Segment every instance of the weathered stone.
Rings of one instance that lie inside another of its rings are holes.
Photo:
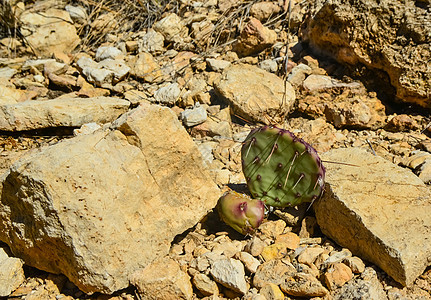
[[[299,100],[298,107],[299,111],[303,112],[315,118],[324,117],[337,128],[346,127],[346,126],[366,129],[370,128],[373,129],[379,128],[384,126],[386,117],[385,112],[385,107],[377,97],[373,94],[368,94],[364,86],[358,82],[346,83],[340,82],[328,76],[318,75],[310,75],[304,82],[304,88],[309,91],[309,95]],[[326,93],[322,93],[323,89]]]
[[[259,293],[264,296],[266,300],[284,300],[285,298],[284,294],[278,286],[272,283],[268,283],[270,284],[266,284],[263,288],[260,289]]]
[[[285,89],[283,80],[275,75],[265,71],[257,67],[244,64],[233,65],[225,69],[221,76],[215,83],[215,91],[230,104],[232,112],[247,120],[269,124],[279,123],[292,107],[295,99],[295,91],[289,83],[286,83],[286,94],[284,98]]]
[[[304,83],[304,87],[308,90],[311,88],[309,83],[305,83],[304,81],[307,75],[309,75],[312,71],[312,69],[308,66],[302,63],[300,63],[292,69],[291,73],[288,75],[287,80],[292,84],[295,86],[300,86]],[[318,84],[317,82],[316,85]]]
[[[399,114],[401,115],[396,115],[391,118],[390,119],[387,124],[386,123],[385,130],[386,130],[394,132],[406,131],[415,130],[419,128],[419,126],[415,120],[411,117],[409,115],[403,114]]]
[[[311,13],[306,26],[301,27],[304,41],[309,42],[311,47],[334,57],[339,61],[357,68],[359,63],[369,67],[369,75],[379,89],[388,91],[390,83],[396,90],[396,96],[403,101],[415,103],[427,107],[431,107],[431,71],[427,64],[431,59],[430,42],[431,28],[429,24],[429,13],[426,9],[427,5],[419,6],[416,1],[410,0],[401,5],[395,0],[346,2],[341,0],[331,1],[319,0],[314,3],[316,9]]]
[[[154,300],[163,299],[169,300],[184,299],[191,299],[193,295],[193,290],[190,278],[186,273],[181,270],[177,262],[169,258],[165,257],[150,264],[144,268],[133,273],[131,279],[131,283],[136,286],[142,299]]]
[[[274,259],[264,263],[259,266],[255,275],[253,279],[253,285],[258,288],[261,288],[267,284],[272,283],[276,285],[279,285],[290,278],[296,273],[296,269],[293,265],[284,263],[283,261],[278,259]]]
[[[301,224],[301,228],[299,233],[299,237],[302,238],[309,238],[315,235],[314,234],[314,233],[318,226],[317,225],[317,221],[315,217],[311,216],[307,216],[302,220]]]
[[[275,17],[281,10],[281,7],[276,3],[272,2],[257,2],[252,5],[250,9],[250,14],[254,17],[261,21],[264,21],[271,17]]]
[[[0,130],[9,131],[16,131],[38,129],[43,128],[64,126],[73,127],[79,127],[86,123],[96,122],[97,123],[105,123],[113,121],[128,110],[129,106],[129,102],[124,100],[110,97],[98,97],[94,98],[64,98],[40,101],[27,101],[15,104],[0,105]]]
[[[174,13],[171,13],[153,25],[153,29],[158,32],[161,33],[168,42],[177,42],[181,41],[181,39],[187,35],[188,31],[187,27],[184,25],[183,21],[179,16]]]
[[[335,264],[330,266],[329,269],[325,272],[324,276],[325,282],[327,286],[330,290],[334,290],[342,286],[347,282],[353,278],[353,273],[351,269],[346,265],[343,263],[337,263]]]
[[[254,273],[256,272],[259,265],[261,264],[258,259],[255,258],[250,254],[246,252],[242,252],[242,251],[237,254],[237,258],[243,263],[245,267],[249,272]]]
[[[374,270],[370,268],[367,268],[365,276],[362,276],[362,278],[356,278],[350,281],[345,284],[340,288],[335,290],[332,294],[334,300],[355,299],[375,299],[384,300],[388,299],[386,292],[382,284],[379,280]],[[412,298],[396,297],[394,299],[414,299],[412,296]]]
[[[324,263],[328,265],[340,262],[344,259],[352,256],[352,254],[350,250],[345,248],[340,251],[332,251],[327,259],[326,259]]]
[[[320,247],[309,247],[302,251],[302,253],[297,257],[298,262],[306,264],[310,266],[311,266],[319,255],[324,252],[324,249]]]
[[[9,244],[13,253],[31,266],[54,273],[63,273],[83,291],[88,293],[99,292],[109,293],[129,286],[129,276],[138,269],[144,267],[158,257],[167,255],[173,238],[194,225],[211,209],[216,205],[220,192],[208,173],[202,166],[202,159],[196,146],[171,110],[155,105],[143,104],[136,109],[118,119],[111,127],[86,135],[81,135],[46,148],[42,151],[23,158],[12,166],[3,183],[0,211],[0,239]]]
[[[322,159],[329,161],[335,161],[352,165],[334,164],[326,164],[326,190],[323,197],[314,204],[317,220],[323,233],[334,239],[337,243],[347,248],[360,257],[376,264],[394,279],[404,285],[409,285],[419,276],[428,265],[431,254],[431,244],[427,242],[430,234],[428,227],[431,223],[431,216],[428,212],[431,198],[430,191],[419,178],[409,171],[392,164],[384,159],[357,148],[331,150],[321,155]]]
[[[192,281],[194,286],[205,296],[216,295],[218,295],[219,291],[217,284],[217,283],[210,278],[206,275],[201,273],[199,273],[194,276]]]
[[[360,273],[364,272],[365,268],[365,265],[363,261],[358,257],[345,257],[342,262],[348,266],[349,266],[353,273]]]
[[[287,245],[283,243],[276,243],[264,247],[264,248],[261,254],[262,258],[266,261],[269,261],[275,259],[279,259],[284,258],[287,254]]]
[[[296,234],[292,232],[288,232],[284,234],[282,234],[276,237],[275,243],[281,243],[285,244],[287,248],[293,250],[299,247],[300,241],[300,237]]]
[[[234,49],[240,56],[246,56],[258,53],[274,44],[276,42],[277,36],[276,32],[266,27],[257,19],[252,17],[241,31],[240,37]]]
[[[219,59],[215,59],[207,58],[206,61],[207,64],[210,69],[215,72],[220,72],[222,71],[231,65],[231,62],[224,60]]]
[[[163,51],[164,47],[164,36],[160,33],[151,28],[150,28],[144,36],[138,41],[139,52],[141,52],[158,53]]]
[[[245,247],[245,251],[246,251],[255,257],[259,256],[262,252],[265,246],[265,244],[261,239],[257,237],[253,237],[253,238],[249,240]]]
[[[27,97],[27,93],[25,91],[18,89],[14,88],[16,87],[12,85],[5,86],[0,84],[0,101],[1,105],[10,104],[12,104],[25,101]]]
[[[130,74],[151,83],[163,81],[163,75],[161,69],[159,65],[154,58],[150,53],[142,52],[128,61],[127,63],[131,69]]]
[[[79,44],[80,40],[72,21],[67,11],[53,8],[49,8],[42,13],[36,12],[26,11],[21,14],[20,20],[23,24],[22,29],[26,35],[26,39],[39,56],[49,56],[56,52],[60,52],[69,53]]]
[[[286,222],[282,220],[278,220],[274,221],[268,221],[261,224],[258,229],[264,235],[273,239],[274,239],[278,236],[281,235],[286,227]]]
[[[328,294],[328,290],[323,286],[317,278],[312,275],[304,273],[297,273],[290,278],[284,281],[280,286],[281,290],[289,295],[301,297],[320,297],[324,296]]]
[[[24,271],[22,267],[23,263],[21,259],[12,257],[9,257],[4,248],[0,246],[0,297],[7,297],[17,288],[24,282],[25,278]]]
[[[243,264],[238,260],[230,258],[231,259],[222,259],[214,261],[211,266],[210,273],[216,281],[229,289],[241,294],[245,294],[247,292],[248,288],[247,284],[245,280],[245,273]]]

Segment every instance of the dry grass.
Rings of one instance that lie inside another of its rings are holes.
[[[120,36],[120,39],[126,40],[137,33],[152,27],[154,23],[167,14],[173,12],[183,17],[185,13],[195,10],[192,6],[184,3],[186,1],[174,0],[66,0],[61,3],[83,7],[87,13],[87,19],[80,24],[76,24],[81,41],[79,51],[95,50],[106,41],[106,35]],[[212,53],[225,50],[237,40],[240,31],[250,14],[250,7],[259,0],[245,0],[239,1],[229,9],[223,11],[219,11],[220,15],[218,19],[213,22],[214,26],[205,36],[201,36],[199,41],[193,40],[187,48],[202,56]],[[9,0],[0,0],[0,37],[11,37],[20,38],[25,45],[25,40],[20,31],[20,21],[16,18]],[[286,13],[273,16],[264,24],[273,28],[285,22]],[[28,4],[25,8],[30,8],[32,4]]]
[[[179,8],[179,1],[175,0],[127,0],[123,1],[117,0],[104,0],[100,1],[88,0],[80,0],[76,1],[70,1],[70,4],[84,7],[88,14],[88,21],[77,30],[82,39],[82,44],[83,48],[87,47],[91,49],[97,48],[104,40],[107,32],[115,35],[140,31],[153,25],[153,23],[160,19],[162,14],[168,12],[177,12]],[[97,22],[98,26],[94,26]]]

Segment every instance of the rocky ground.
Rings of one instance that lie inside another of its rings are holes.
[[[290,10],[287,1],[149,1],[145,7],[127,2],[47,1],[9,1],[11,12],[2,4],[3,16],[15,16],[17,23],[3,17],[0,45],[0,225],[0,296],[10,299],[250,299],[431,299],[430,240],[431,219],[429,215],[431,172],[431,69],[431,9],[429,1],[365,1],[350,6],[342,1],[293,1]],[[320,153],[327,171],[327,189],[322,199],[308,209],[308,204],[293,208],[273,210],[254,235],[244,237],[220,221],[214,208],[220,194],[229,189],[248,193],[241,167],[241,145],[251,129],[263,124],[284,127],[309,143]],[[137,11],[147,15],[139,24]]]

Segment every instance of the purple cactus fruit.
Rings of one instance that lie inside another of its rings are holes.
[[[217,206],[218,212],[223,221],[234,229],[244,235],[253,233],[255,229],[259,227],[264,218],[264,211],[265,211],[263,202],[259,200],[253,199],[247,196],[233,191],[229,191],[220,198]]]

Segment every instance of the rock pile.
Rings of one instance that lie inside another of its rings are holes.
[[[431,198],[431,119],[425,109],[431,107],[429,69],[424,64],[430,55],[429,28],[424,25],[430,12],[426,1],[407,1],[402,10],[396,1],[345,3],[341,1],[292,1],[289,23],[285,19],[289,12],[288,1],[171,1],[147,28],[120,30],[118,15],[109,10],[95,11],[68,1],[40,0],[32,4],[10,1],[28,44],[8,35],[0,41],[0,87],[0,297],[31,299],[245,299],[250,300],[305,299],[431,299],[430,240],[431,219],[427,213]],[[251,129],[260,124],[275,125],[288,129],[320,152],[327,170],[326,194],[311,207],[305,206],[272,210],[254,235],[243,237],[223,223],[213,210],[222,192],[231,189],[247,193],[241,167],[241,145]],[[89,37],[84,34],[90,29],[101,34],[92,49],[84,47]],[[420,110],[402,103],[422,105]],[[319,55],[324,52],[337,61]],[[19,56],[11,55],[12,45]]]

